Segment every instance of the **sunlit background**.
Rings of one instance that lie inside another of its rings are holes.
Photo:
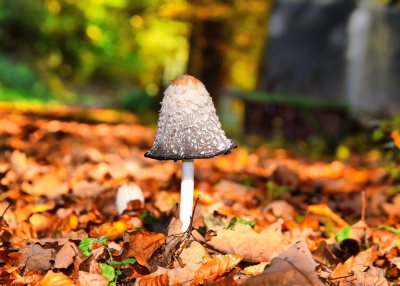
[[[155,124],[163,90],[173,78],[184,73],[192,74],[204,82],[215,102],[222,121],[228,133],[249,144],[258,144],[267,137],[278,145],[284,142],[300,142],[299,146],[313,147],[314,152],[337,151],[347,154],[346,148],[359,144],[368,135],[354,136],[359,130],[368,131],[374,119],[396,115],[400,104],[400,14],[397,1],[303,0],[296,1],[228,0],[211,1],[203,0],[136,0],[0,0],[0,101],[59,104],[115,108],[134,112],[147,124]],[[378,141],[384,135],[376,134]],[[351,134],[353,140],[345,142]]]

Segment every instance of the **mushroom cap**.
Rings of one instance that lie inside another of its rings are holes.
[[[236,143],[232,140],[227,138],[221,127],[213,102],[203,83],[194,77],[189,75],[182,75],[172,81],[166,90],[161,104],[162,106],[159,115],[157,133],[152,147],[149,151],[145,153],[145,157],[160,160],[177,160],[209,158],[222,154],[229,154],[230,150],[237,147]]]

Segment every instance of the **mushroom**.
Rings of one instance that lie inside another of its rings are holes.
[[[157,131],[155,139],[152,148],[143,156],[158,160],[182,160],[182,175],[179,218],[182,222],[182,231],[186,231],[189,227],[193,210],[194,170],[194,159],[199,159],[210,158],[222,154],[229,154],[231,149],[236,148],[237,144],[232,140],[227,138],[221,127],[213,102],[203,83],[194,77],[189,75],[181,75],[171,82],[164,94],[159,115]]]

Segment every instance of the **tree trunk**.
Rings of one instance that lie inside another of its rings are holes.
[[[206,19],[194,19],[192,22],[192,31],[190,39],[190,46],[188,66],[187,70],[189,74],[195,76],[203,82],[210,94],[216,106],[218,106],[220,97],[225,83],[227,71],[225,55],[230,42],[231,34],[227,18],[222,18],[214,19],[210,17]],[[202,2],[200,1],[191,1],[194,2]]]

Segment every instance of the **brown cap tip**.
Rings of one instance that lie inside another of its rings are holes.
[[[201,84],[201,81],[200,81],[196,78],[190,75],[188,75],[184,74],[186,75],[181,75],[179,76],[175,79],[171,81],[171,85],[188,85],[190,81],[193,85],[195,85]]]

